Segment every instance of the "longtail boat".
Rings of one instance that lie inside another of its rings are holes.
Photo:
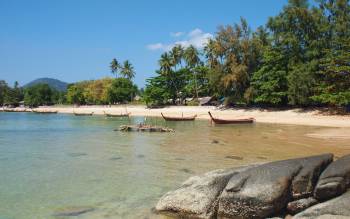
[[[88,113],[79,113],[73,112],[75,116],[92,116],[94,112]]]
[[[236,119],[231,120],[223,119],[214,118],[210,112],[207,113],[210,115],[212,121],[217,124],[239,124],[252,123],[256,120],[253,118],[237,119]]]
[[[130,115],[130,113],[129,113],[121,114],[123,113],[119,114],[115,114],[107,113],[104,111],[105,116],[108,117],[129,117]]]
[[[197,116],[198,115],[184,117],[182,114],[182,117],[174,117],[164,116],[162,112],[161,114],[164,119],[164,120],[169,121],[194,121]]]
[[[7,109],[3,109],[4,112],[17,112],[13,109],[5,108]]]
[[[32,110],[31,112],[43,114],[53,114],[58,113],[57,109],[56,111],[50,110],[51,111],[45,110]]]

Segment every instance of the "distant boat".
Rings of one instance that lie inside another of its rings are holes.
[[[164,119],[164,120],[169,121],[194,121],[197,116],[198,115],[184,117],[182,114],[182,117],[176,117],[164,116],[162,112],[161,114]]]
[[[122,114],[124,113],[119,114],[115,114],[107,113],[104,111],[105,116],[108,117],[129,117],[130,115],[130,113],[128,113]]]
[[[43,114],[53,114],[58,113],[57,109],[56,111],[52,110],[48,111],[49,110],[32,110],[31,112]]]
[[[75,116],[92,116],[94,112],[88,113],[79,113],[73,112]]]
[[[6,112],[17,112],[13,109],[7,108],[4,108],[3,111]]]
[[[228,120],[226,119],[222,119],[214,118],[210,112],[207,113],[210,115],[212,121],[217,124],[239,124],[252,123],[256,120],[253,118],[237,119]]]

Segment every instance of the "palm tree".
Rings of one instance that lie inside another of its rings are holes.
[[[173,79],[172,70],[173,65],[174,67],[174,63],[172,57],[168,54],[170,53],[166,52],[162,54],[160,60],[159,59],[160,70],[161,74],[162,74],[167,78],[168,78],[173,85],[175,89],[176,94],[175,95],[173,98],[173,103],[175,103],[177,98],[178,91],[177,86]]]
[[[117,78],[118,76],[118,72],[121,66],[120,65],[118,61],[114,58],[110,64],[110,68],[113,75],[114,73]]]
[[[200,61],[199,57],[199,53],[197,49],[192,45],[190,45],[184,52],[184,58],[188,66],[191,68],[195,67],[199,62]]]
[[[183,57],[184,53],[184,48],[179,44],[177,45],[175,45],[170,52],[170,54],[173,64],[175,68],[176,71],[176,67],[179,62],[181,66],[181,61]]]
[[[120,74],[124,77],[129,79],[130,80],[134,78],[135,74],[134,68],[132,64],[127,60],[125,62],[124,60],[123,67],[122,65]]]
[[[210,38],[208,42],[205,46],[204,49],[205,55],[207,59],[208,65],[212,68],[218,63],[217,61],[217,57],[215,49],[216,45],[215,41],[211,39]]]
[[[196,72],[194,68],[197,66],[200,61],[199,57],[199,53],[197,49],[192,45],[190,45],[184,52],[184,58],[187,64],[189,69],[191,70],[194,77],[195,87],[196,97],[198,100],[198,92],[197,81],[197,77]]]
[[[169,54],[169,53],[166,52],[162,54],[160,59],[159,62],[161,72],[165,75],[168,76],[170,75],[171,69],[173,65],[173,62]]]

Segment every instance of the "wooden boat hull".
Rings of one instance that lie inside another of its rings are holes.
[[[74,113],[75,116],[91,116],[94,114],[92,113]]]
[[[117,118],[124,117],[129,117],[130,113],[124,114],[111,114],[105,113],[105,116],[108,117],[113,117]]]
[[[195,115],[191,117],[174,117],[164,116],[162,112],[161,114],[164,120],[169,121],[194,121],[197,116],[198,115]]]
[[[254,118],[238,119],[231,120],[227,120],[215,118],[212,116],[210,112],[207,113],[210,115],[212,121],[216,124],[249,124],[254,122],[255,120]]]
[[[35,111],[33,110],[32,112],[40,114],[56,114],[59,112],[57,111],[46,111],[48,112],[44,111]]]

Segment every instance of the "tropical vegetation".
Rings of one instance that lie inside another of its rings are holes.
[[[156,71],[154,77],[147,79],[145,89],[141,91],[143,101],[149,105],[184,104],[189,102],[196,104],[200,97],[209,96],[226,105],[243,105],[276,107],[285,106],[350,106],[350,7],[349,0],[319,0],[310,2],[306,0],[289,0],[279,14],[269,18],[265,25],[252,30],[247,21],[243,18],[236,24],[218,27],[217,31],[214,36],[207,41],[203,48],[197,48],[192,45],[177,45],[161,54],[158,63],[159,67]],[[17,105],[23,100],[26,105],[32,106],[61,103],[78,104],[113,104],[130,102],[139,92],[137,88],[132,81],[135,76],[135,69],[129,60],[121,61],[113,58],[109,66],[114,78],[104,78],[97,80],[77,82],[68,86],[67,91],[63,93],[42,84],[20,89],[17,82],[13,87],[8,86],[5,81],[0,81],[0,105]]]
[[[170,51],[163,52],[159,60],[159,68],[156,72],[156,76],[147,80],[144,96],[145,101],[151,105],[183,103],[186,97],[195,98],[207,95],[215,97],[219,100],[224,100],[223,104],[240,104],[266,106],[342,106],[350,104],[350,6],[348,0],[320,0],[311,6],[307,0],[289,0],[289,2],[277,16],[270,17],[266,25],[258,27],[254,32],[249,26],[247,21],[243,18],[238,24],[224,26],[220,26],[214,37],[200,50],[193,46],[185,47],[176,44]]]

